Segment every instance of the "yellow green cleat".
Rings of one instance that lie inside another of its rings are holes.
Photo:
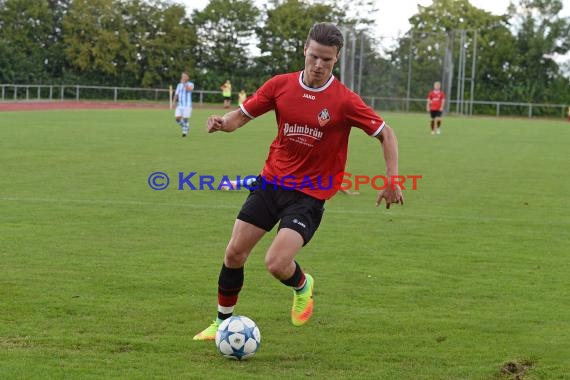
[[[193,337],[193,340],[215,340],[216,334],[218,330],[220,323],[216,320],[208,327]]]
[[[304,288],[301,292],[294,291],[294,295],[293,306],[291,312],[291,318],[293,325],[297,326],[301,326],[307,323],[311,317],[313,312],[313,304],[314,306],[313,294],[314,280],[312,276],[308,274],[305,274],[306,278],[306,284]]]

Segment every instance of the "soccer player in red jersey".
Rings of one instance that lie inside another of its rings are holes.
[[[293,289],[294,296],[291,317],[292,325],[299,326],[307,323],[313,312],[313,277],[302,270],[295,258],[300,249],[309,242],[321,222],[325,200],[330,199],[339,189],[331,182],[333,178],[344,171],[347,156],[348,136],[353,126],[378,139],[382,147],[388,178],[398,175],[398,152],[396,136],[390,127],[357,95],[347,88],[331,74],[343,45],[342,33],[334,24],[318,23],[311,28],[304,48],[305,66],[303,71],[275,76],[264,84],[237,109],[222,116],[210,116],[207,122],[207,132],[232,132],[264,113],[275,110],[278,134],[272,143],[260,177],[269,186],[258,186],[250,193],[236,219],[218,280],[218,301],[217,318],[209,327],[194,336],[194,340],[213,340],[221,320],[231,317],[244,281],[244,265],[251,251],[261,238],[279,222],[278,231],[266,253],[265,266],[274,277]],[[380,192],[376,199],[376,206],[384,200],[388,209],[391,204],[403,204],[403,195],[398,185],[392,184]]]
[[[428,93],[426,109],[430,114],[431,120],[430,124],[431,128],[431,134],[440,134],[440,129],[442,121],[442,113],[444,108],[445,100],[445,96],[444,92],[440,90],[442,84],[438,81],[436,81],[433,86],[433,90]]]

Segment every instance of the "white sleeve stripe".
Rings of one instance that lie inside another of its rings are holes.
[[[386,124],[384,121],[380,126],[371,136],[374,137],[378,136],[385,126]]]
[[[251,119],[252,119],[256,118],[253,116],[248,112],[247,111],[244,107],[243,104],[239,106],[241,110],[245,115]]]

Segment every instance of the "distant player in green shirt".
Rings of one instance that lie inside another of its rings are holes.
[[[228,78],[220,88],[221,89],[224,100],[224,108],[229,108],[231,103],[231,98],[232,86],[230,81]]]

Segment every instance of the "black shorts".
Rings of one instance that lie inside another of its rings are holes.
[[[320,224],[324,210],[324,200],[320,200],[308,195],[295,190],[285,189],[268,183],[267,186],[260,186],[251,191],[238,215],[237,219],[254,225],[267,231],[272,230],[279,220],[278,230],[285,228],[289,228],[299,233],[302,237],[305,245],[310,241]]]
[[[442,111],[431,110],[430,113],[432,119],[438,118],[442,116]]]
[[[231,100],[231,96],[224,96],[224,98],[223,96],[224,100]]]

